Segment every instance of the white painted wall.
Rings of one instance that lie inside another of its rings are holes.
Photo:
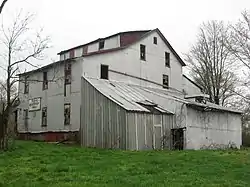
[[[186,94],[187,92],[187,95],[191,95],[200,94],[202,93],[199,87],[198,87],[186,78],[183,76],[183,88]]]
[[[125,49],[118,51],[105,54],[98,55],[86,57],[84,58],[83,67],[83,75],[91,77],[100,78],[100,65],[103,64],[109,65],[109,69],[118,71],[136,76],[156,82],[162,84],[162,75],[164,74],[169,75],[170,86],[180,91],[182,90],[182,67],[178,60],[168,48],[158,34],[155,32],[150,35],[139,42],[136,43]],[[131,81],[135,81],[135,78],[125,77],[111,72],[109,76],[111,80]],[[140,60],[140,44],[146,45],[146,61]],[[170,68],[165,67],[165,52],[170,52]],[[153,44],[153,37],[158,37],[158,45]],[[142,85],[149,84],[143,81],[139,81]]]
[[[222,148],[227,145],[231,142],[235,143],[238,148],[242,145],[241,126],[241,115],[227,112],[203,112],[187,107],[187,129],[186,133],[187,141],[187,149],[199,149],[203,147],[207,147],[213,144],[217,146]]]
[[[19,85],[19,97],[21,102],[19,106],[18,119],[18,132],[25,132],[24,123],[23,110],[28,108],[28,100],[34,98],[41,97],[41,108],[47,106],[47,127],[41,127],[41,116],[42,112],[41,110],[32,112],[29,112],[28,128],[28,132],[58,131],[64,131],[70,130],[74,131],[79,129],[80,121],[80,78],[81,72],[80,63],[72,63],[72,71],[75,73],[72,73],[72,85],[67,85],[67,89],[69,93],[65,98],[64,95],[64,64],[60,64],[54,67],[49,69],[48,74],[48,80],[54,80],[57,82],[49,82],[48,89],[46,90],[42,90],[42,82],[29,82],[29,93],[24,95],[24,83],[20,82]],[[64,103],[71,103],[71,126],[64,126]],[[32,74],[29,78],[29,80],[37,80],[42,81],[43,77],[43,72],[37,72]],[[23,77],[19,78],[23,80]]]

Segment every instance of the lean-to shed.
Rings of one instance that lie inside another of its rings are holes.
[[[165,132],[169,129],[173,128],[173,113],[164,109],[163,107],[150,100],[131,87],[123,83],[113,82],[106,80],[90,79],[82,78],[82,94],[81,117],[81,126],[80,130],[81,138],[81,145],[89,147],[112,148],[116,148],[134,150],[150,149],[154,148],[159,149],[163,147],[170,147],[170,140],[162,141],[163,132]]]
[[[81,123],[80,127],[81,145],[87,147],[114,148],[134,150],[153,149],[160,149],[164,148],[171,149],[200,149],[211,145],[226,146],[232,142],[239,148],[241,144],[241,112],[209,103],[204,104],[186,99],[178,93],[174,93],[169,90],[158,88],[149,87],[114,81],[99,79],[82,77],[81,84]]]

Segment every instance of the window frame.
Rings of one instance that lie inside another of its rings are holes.
[[[101,64],[100,69],[100,79],[104,79],[109,80],[109,65]],[[104,67],[107,68],[107,72],[106,75],[107,73],[107,78],[103,77],[102,75],[103,75],[102,71]]]
[[[158,40],[157,37],[153,37],[153,44],[157,45],[158,44]]]
[[[70,84],[71,84],[72,74],[72,65],[71,61],[67,61],[66,63],[65,61],[64,74],[64,79],[65,85]]]
[[[24,94],[28,94],[29,92],[29,83],[27,79],[29,77],[25,77],[24,84]]]
[[[70,125],[71,115],[71,103],[65,103],[64,106],[64,126],[69,126]],[[69,111],[68,114],[66,114],[66,109],[70,110]],[[68,118],[66,118],[66,115],[68,115]]]
[[[43,79],[42,90],[47,90],[48,88],[48,73],[49,72],[45,71],[43,73]],[[46,75],[46,76],[45,77],[45,75]]]
[[[47,127],[47,113],[48,115],[47,111],[47,107],[42,107],[42,116],[41,114],[42,118],[41,125],[43,127]]]
[[[162,78],[162,82],[163,88],[168,89],[169,89],[169,75],[163,74]],[[167,83],[166,85],[166,81],[167,79]]]
[[[169,52],[165,52],[165,67],[169,67],[170,69],[170,53]]]
[[[146,61],[146,45],[140,44],[140,60]]]
[[[99,45],[98,49],[101,50],[103,50],[105,46],[105,40],[101,40],[100,42],[99,40]]]

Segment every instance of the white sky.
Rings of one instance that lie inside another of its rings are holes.
[[[241,11],[245,9],[250,9],[250,0],[160,0],[156,0],[152,1],[146,0],[59,0],[9,0],[3,12],[3,16],[8,16],[13,15],[21,9],[24,11],[37,13],[36,26],[43,26],[45,31],[51,38],[53,47],[48,52],[48,60],[41,62],[46,64],[51,62],[51,58],[55,60],[59,59],[56,54],[62,50],[86,43],[92,40],[110,35],[121,31],[149,29],[159,28],[177,52],[182,56],[183,53],[187,53],[190,46],[195,40],[195,36],[198,30],[198,26],[203,22],[211,19],[229,21],[235,21],[239,19]]]

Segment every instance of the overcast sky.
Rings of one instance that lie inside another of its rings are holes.
[[[49,63],[51,58],[55,60],[59,59],[56,54],[62,50],[86,43],[92,40],[110,35],[121,31],[149,29],[159,28],[172,45],[180,55],[187,52],[190,46],[195,40],[195,36],[198,30],[198,26],[204,21],[215,19],[233,22],[239,20],[241,11],[245,9],[250,9],[250,0],[160,0],[153,0],[155,1],[144,0],[69,0],[9,0],[3,12],[3,16],[10,16],[17,12],[22,8],[25,11],[37,14],[36,25],[44,27],[46,34],[50,35],[53,47],[48,52],[49,59],[43,63]]]

